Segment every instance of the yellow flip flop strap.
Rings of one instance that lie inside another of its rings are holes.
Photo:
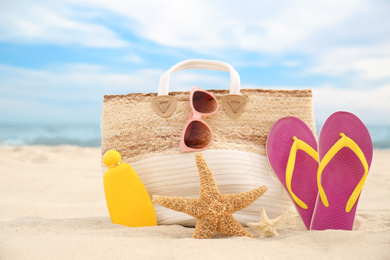
[[[318,162],[318,153],[313,148],[303,141],[294,136],[293,138],[294,142],[291,148],[289,157],[286,169],[286,175],[285,177],[287,188],[291,196],[298,206],[299,205],[302,209],[307,209],[308,207],[307,205],[294,194],[291,188],[291,185],[292,177],[295,165],[296,158],[296,154],[299,149],[304,151],[308,154],[315,160]]]
[[[324,190],[321,184],[321,176],[322,172],[326,166],[340,150],[344,147],[348,147],[357,155],[361,162],[363,166],[365,171],[362,178],[352,193],[346,205],[346,212],[350,212],[352,208],[355,204],[362,190],[367,177],[368,171],[368,164],[364,155],[364,154],[358,145],[351,139],[344,134],[340,133],[341,138],[337,141],[322,159],[318,169],[317,176],[317,182],[320,196],[321,200],[325,207],[329,206],[328,200]]]

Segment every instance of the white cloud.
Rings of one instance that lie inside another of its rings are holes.
[[[191,0],[187,1],[171,0],[151,1],[89,0],[39,1],[4,2],[0,11],[0,41],[24,43],[38,43],[64,45],[79,45],[91,47],[129,47],[133,44],[121,38],[111,26],[164,46],[175,47],[223,57],[227,59],[239,59],[253,53],[260,53],[286,61],[279,63],[285,66],[307,66],[293,54],[303,54],[312,65],[304,73],[326,75],[340,78],[351,74],[359,80],[388,80],[390,64],[390,43],[388,16],[389,4],[384,1],[353,0],[339,1],[313,1],[307,0],[287,1],[221,1]],[[124,73],[108,72],[104,67],[87,64],[69,64],[37,70],[17,68],[9,66],[0,66],[0,91],[3,96],[25,98],[34,97],[40,102],[45,99],[100,101],[103,94],[120,94],[134,92],[157,92],[158,80],[163,71],[159,69],[140,70]],[[369,119],[380,120],[383,115],[389,117],[389,85],[382,82],[381,87],[371,88],[372,84],[362,84],[363,88],[355,89],[340,89],[336,86],[328,87],[314,87],[316,111],[324,111],[342,109],[360,111]],[[229,81],[225,75],[205,75],[200,72],[183,72],[172,77],[172,90],[186,90],[193,84],[206,88],[227,88]],[[231,64],[235,66],[269,66],[276,62],[267,60],[244,59]],[[133,63],[143,63],[143,58],[130,49],[131,55],[122,58]]]
[[[313,93],[313,102],[316,121],[321,124],[324,123],[328,116],[337,111],[347,111],[356,114],[365,124],[383,124],[390,125],[390,84],[385,84],[375,88],[371,87],[367,87],[363,89],[350,88],[344,89],[334,85],[314,86],[308,86],[304,89],[312,89]],[[282,86],[270,86],[248,85],[247,84],[242,86],[244,88],[275,89],[283,89],[288,90],[303,89],[302,87],[296,86],[290,86],[286,85]]]
[[[108,71],[105,67],[87,64],[64,64],[40,69],[28,69],[4,65],[0,65],[0,94],[15,97],[27,97],[31,99],[48,98],[55,100],[100,100],[104,94],[150,93],[154,93],[158,92],[158,86],[160,77],[164,71],[160,69],[143,69],[131,71],[127,73],[117,73]],[[203,88],[226,89],[230,88],[230,81],[228,72],[193,70],[188,70],[184,71],[176,72],[171,75],[170,87],[169,91],[189,91],[192,85],[196,85]]]
[[[319,113],[317,119],[322,122],[332,113],[342,110],[354,113],[365,122],[370,123],[378,123],[390,125],[390,85],[388,84],[377,88],[359,89],[341,89],[333,86],[329,86],[318,88],[313,88],[314,104]]]
[[[21,68],[3,65],[0,65],[0,85],[2,86],[0,93],[15,96],[24,96],[32,99],[37,98],[52,98],[55,100],[76,100],[80,99],[93,100],[101,99],[104,94],[122,94],[136,92],[157,92],[159,78],[163,71],[158,69],[146,69],[129,72],[129,74],[108,72],[104,67],[94,65],[82,64],[70,64],[68,65],[59,66],[38,70]]]
[[[124,61],[132,63],[137,63],[135,64],[143,63],[144,61],[144,59],[138,55],[134,54],[130,54],[128,55],[124,57],[123,56],[123,61]]]
[[[198,0],[186,1],[175,0],[155,1],[130,1],[124,2],[120,0],[107,1],[99,0],[85,0],[81,1],[71,1],[72,5],[108,10],[123,17],[122,24],[142,37],[153,41],[165,46],[179,47],[204,52],[212,52],[223,49],[236,48],[249,51],[255,51],[275,53],[283,53],[290,51],[307,52],[307,46],[313,35],[324,29],[341,27],[344,22],[367,9],[368,3],[362,0],[332,1],[318,1],[302,0],[290,2],[280,1],[238,1],[228,2],[219,0],[215,1]]]
[[[187,1],[173,0],[160,0],[130,1],[114,0],[110,1],[100,0],[69,0],[60,2],[40,1],[27,1],[15,3],[9,2],[2,8],[1,39],[11,41],[44,41],[59,44],[70,44],[75,43],[95,47],[122,47],[128,44],[105,25],[102,25],[102,20],[109,20],[118,27],[126,28],[139,36],[165,46],[195,50],[202,53],[213,53],[218,50],[235,49],[277,54],[282,54],[290,51],[302,53],[314,53],[327,46],[322,41],[312,42],[322,32],[327,33],[320,38],[327,39],[327,35],[334,36],[333,32],[343,30],[346,35],[337,36],[344,39],[348,39],[348,31],[355,26],[347,21],[363,19],[368,14],[382,11],[374,8],[373,4],[365,0],[353,0],[339,1],[322,0],[318,1],[300,0],[290,2],[280,1],[223,1],[191,0]],[[369,25],[359,31],[362,38],[373,31],[372,26],[387,28],[385,23],[376,23],[379,21],[370,21]]]
[[[301,62],[297,60],[287,60],[283,62],[282,61],[282,65],[288,67],[296,67],[302,64],[301,63]]]
[[[350,72],[357,72],[359,77],[370,80],[387,78],[390,59],[389,42],[388,32],[390,28],[387,18],[390,5],[383,1],[374,2],[363,0],[332,1],[326,0],[319,1],[299,0],[291,2],[279,1],[235,1],[227,3],[221,0],[215,1],[198,0],[186,1],[175,0],[157,1],[129,1],[113,0],[109,2],[102,0],[73,0],[72,5],[108,10],[124,18],[122,25],[143,38],[153,41],[161,45],[193,50],[198,52],[226,57],[230,50],[240,50],[266,54],[273,56],[295,53],[307,55],[312,58],[313,67],[308,69],[308,73],[342,76]],[[299,66],[299,61],[294,62],[286,61],[285,66]],[[264,66],[265,61],[255,61]]]
[[[127,73],[117,73],[109,72],[106,68],[87,64],[70,64],[65,66],[53,67],[39,70],[19,68],[5,65],[0,65],[0,110],[5,118],[28,120],[30,117],[39,120],[47,119],[60,120],[81,120],[85,118],[98,120],[100,117],[103,94],[123,94],[140,92],[144,93],[157,92],[159,79],[164,70],[157,69],[146,69],[131,71]],[[390,84],[385,84],[375,88],[368,87],[360,89],[342,89],[334,85],[306,87],[313,89],[314,104],[316,119],[322,124],[331,113],[342,110],[354,113],[366,123],[385,123],[390,124]],[[225,72],[215,72],[194,71],[190,70],[172,73],[170,91],[187,90],[193,85],[208,89],[229,89],[229,74]],[[261,86],[244,84],[241,88],[288,89],[296,89],[301,87],[291,86]]]
[[[133,92],[157,92],[159,77],[163,71],[156,69],[147,69],[130,72],[126,74],[107,72],[105,68],[86,64],[71,64],[61,69],[60,66],[38,70],[19,68],[10,66],[0,65],[0,109],[2,116],[1,120],[9,122],[56,122],[60,121],[77,122],[98,122],[101,115],[101,109],[104,94],[125,94]]]
[[[96,23],[79,21],[73,17],[69,6],[61,2],[34,1],[12,2],[2,3],[0,18],[0,41],[16,42],[21,43],[49,43],[59,45],[63,45],[76,44],[91,47],[124,47],[129,44],[117,36],[113,31],[106,27]]]
[[[48,43],[62,45],[76,44],[91,47],[130,47],[132,43],[123,39],[109,27],[114,26],[163,46],[175,47],[223,57],[229,54],[229,50],[246,51],[270,55],[274,57],[291,53],[307,55],[312,58],[312,67],[307,69],[306,73],[336,76],[342,76],[350,72],[356,72],[361,79],[373,80],[387,78],[390,59],[390,38],[387,33],[390,29],[387,16],[390,6],[384,1],[353,0],[339,1],[322,0],[318,1],[300,0],[290,2],[280,1],[234,1],[236,2],[197,0],[182,1],[178,0],[147,0],[143,1],[101,0],[66,0],[62,1],[38,1],[8,2],[2,5],[0,17],[0,41],[7,41],[23,43]],[[132,63],[141,63],[143,58],[135,54],[123,58]],[[282,65],[289,66],[298,66],[300,61],[293,62],[288,60]],[[244,61],[242,66],[252,66],[250,62]],[[268,61],[255,61],[263,66]]]
[[[100,116],[103,96],[107,94],[154,93],[158,92],[158,86],[160,77],[164,71],[160,69],[143,69],[131,71],[127,73],[118,73],[110,72],[104,67],[86,64],[64,64],[42,69],[27,69],[4,65],[0,65],[0,109],[2,116],[1,120],[16,121],[28,121],[67,120],[71,121],[98,120]],[[189,91],[192,85],[196,85],[208,89],[230,88],[229,73],[223,72],[211,74],[198,71],[183,71],[172,74],[170,87],[170,91],[185,90]]]
[[[390,45],[381,45],[383,46],[369,47],[348,47],[336,48],[325,52],[319,55],[317,63],[319,64],[305,71],[310,74],[320,74],[334,76],[339,76],[354,71],[359,78],[369,80],[374,80],[390,78]]]

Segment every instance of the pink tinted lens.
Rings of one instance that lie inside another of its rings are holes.
[[[192,103],[195,110],[200,113],[210,113],[214,112],[217,108],[217,102],[215,98],[211,95],[205,92],[201,91],[195,91],[193,95]]]
[[[211,133],[209,128],[203,123],[199,121],[192,121],[188,126],[185,133],[184,140],[185,145],[188,147],[196,149],[201,149],[206,147],[211,141]]]

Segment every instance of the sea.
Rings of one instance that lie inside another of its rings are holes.
[[[0,124],[0,144],[13,145],[46,145],[50,146],[65,145],[71,145],[87,147],[99,147],[101,143],[101,129],[99,123],[91,123],[87,124],[81,123],[61,124],[61,123],[52,124],[48,123],[38,124]]]
[[[8,124],[0,123],[0,144],[9,145],[46,145],[50,146],[65,145],[72,145],[86,147],[100,147],[101,143],[101,128],[99,123],[94,123],[54,124]],[[390,125],[366,125],[372,138],[374,149],[390,149]],[[318,134],[322,126],[318,125],[316,126]]]

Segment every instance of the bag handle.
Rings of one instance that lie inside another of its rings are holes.
[[[158,96],[164,95],[168,95],[170,78],[171,73],[182,70],[187,69],[204,69],[224,71],[229,72],[231,81],[230,86],[230,94],[241,95],[240,90],[240,79],[239,75],[235,69],[229,64],[224,62],[212,60],[190,59],[191,60],[186,60],[178,63],[173,66],[160,77],[158,93]]]

